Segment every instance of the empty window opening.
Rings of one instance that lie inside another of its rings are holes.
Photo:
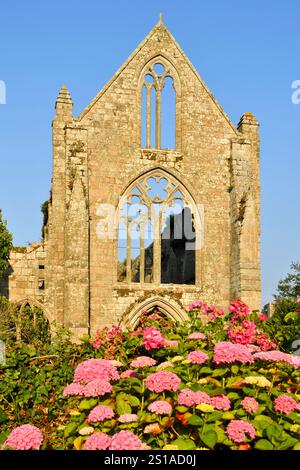
[[[178,184],[174,181],[157,172],[151,176],[145,177],[139,180],[134,188],[129,192],[121,209],[118,233],[118,281],[132,283],[195,284],[195,252],[196,240],[193,211],[189,205],[184,194],[179,188]]]

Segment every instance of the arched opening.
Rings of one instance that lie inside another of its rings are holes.
[[[167,328],[170,323],[170,317],[164,312],[156,305],[154,305],[147,310],[143,310],[140,315],[135,326],[135,328],[149,324],[150,321],[154,321],[160,325],[160,327]]]
[[[43,344],[49,344],[51,341],[50,327],[49,323],[47,319],[44,315],[42,308],[28,303],[21,306],[19,310],[18,319],[18,323],[17,327],[18,337],[22,342],[29,344],[35,342],[40,342]]]
[[[14,340],[18,340],[28,344],[36,342],[40,342],[42,344],[50,344],[51,340],[51,333],[49,320],[45,314],[42,303],[29,299],[25,299],[14,303],[13,308],[14,314],[13,318],[14,328]]]
[[[156,169],[139,178],[128,190],[123,197],[119,209],[118,244],[118,257],[117,278],[118,282],[149,284],[195,284],[196,278],[196,228],[195,215],[196,209],[192,203],[192,199],[183,187],[175,178],[161,170]]]
[[[168,149],[176,149],[176,141],[175,137],[176,131],[176,92],[173,75],[173,69],[169,63],[163,58],[157,58],[157,60],[153,60],[145,67],[140,84],[141,90],[141,146],[145,148]]]
[[[161,147],[167,149],[175,149],[176,145],[175,141],[176,127],[176,93],[174,87],[174,81],[172,77],[166,77],[164,82],[164,86],[162,96],[162,107],[161,130]]]
[[[188,318],[187,312],[174,301],[172,300],[168,300],[162,297],[154,297],[145,300],[137,304],[135,303],[128,313],[124,315],[120,323],[124,327],[132,329],[137,327],[141,322],[145,322],[151,315],[155,315],[157,318],[163,322],[186,321]]]

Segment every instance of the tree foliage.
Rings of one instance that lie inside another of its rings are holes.
[[[300,262],[295,262],[291,264],[291,272],[283,279],[279,281],[277,289],[277,294],[273,296],[275,297],[276,301],[284,298],[288,298],[295,299],[300,296]]]
[[[2,212],[0,208],[0,278],[2,277],[4,273],[8,266],[9,253],[13,245],[12,241],[13,239],[12,235],[7,228],[5,220],[2,220]]]
[[[49,211],[49,200],[45,200],[41,205],[41,211],[43,215],[42,235],[42,239],[46,238],[45,237],[45,232],[48,221]]]

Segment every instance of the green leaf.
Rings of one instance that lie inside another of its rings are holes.
[[[229,392],[227,395],[227,396],[230,400],[234,401],[240,398],[239,394],[236,392]]]
[[[142,383],[139,379],[135,378],[131,378],[133,379],[130,379],[130,384],[132,389],[134,389],[137,393],[142,394],[143,392],[143,388]]]
[[[194,441],[190,440],[192,439],[187,439],[179,438],[172,442],[173,445],[177,445],[180,451],[181,450],[194,450],[196,447]]]
[[[1,447],[3,443],[4,443],[8,436],[9,432],[5,432],[7,433],[1,433],[0,436],[0,445]]]
[[[220,420],[221,418],[222,420],[223,412],[221,411],[215,411],[211,413],[207,416],[207,422],[215,422]]]
[[[236,412],[236,417],[242,417],[246,416],[246,412],[242,409],[238,409]]]
[[[65,426],[64,435],[66,438],[71,436],[75,434],[77,430],[78,426],[78,424],[76,423],[69,423],[66,427]]]
[[[221,377],[225,375],[228,371],[228,368],[223,368],[225,369],[218,368],[220,369],[215,369],[212,374],[213,377]]]
[[[189,418],[188,422],[190,425],[195,426],[201,426],[203,423],[203,419],[197,415],[193,415]]]
[[[293,450],[300,450],[300,441],[297,441],[295,445],[293,446]]]
[[[223,429],[218,426],[215,426],[214,429],[216,432],[218,437],[218,441],[216,442],[220,443],[223,443],[224,441],[227,437]]]
[[[239,371],[239,366],[235,365],[234,365],[232,366],[231,367],[231,371],[234,375],[238,375],[237,374]]]
[[[241,376],[233,376],[235,377],[231,377],[227,379],[227,388],[231,388],[231,386],[233,386],[232,389],[235,385],[235,384],[239,383],[243,381],[243,377]]]
[[[273,423],[272,419],[270,417],[263,415],[259,415],[257,416],[256,416],[253,422],[253,424],[256,428],[258,430],[261,432],[262,432],[269,426]]]
[[[286,450],[291,448],[296,444],[297,440],[298,439],[292,438],[294,437],[288,436],[277,448],[277,450]]]
[[[79,405],[79,409],[82,410],[89,410],[96,406],[98,402],[96,399],[92,398],[90,399],[83,399]]]
[[[222,419],[227,420],[235,419],[235,414],[231,413],[233,412],[226,411],[228,412],[224,412],[222,415]]]
[[[218,441],[218,435],[216,431],[212,428],[210,428],[206,430],[200,435],[200,438],[205,445],[211,449],[213,449]]]
[[[81,450],[82,443],[84,442],[84,437],[82,436],[80,436],[75,439],[73,444],[75,449],[77,450]]]
[[[180,413],[185,413],[188,409],[187,407],[180,405],[176,407],[176,410]]]
[[[289,414],[289,418],[291,418],[293,422],[293,423],[300,424],[300,415],[297,413],[293,412]]]
[[[259,439],[255,444],[255,448],[259,450],[273,450],[274,448],[271,442],[265,439]]]
[[[138,407],[140,404],[140,400],[136,397],[132,395],[126,395],[126,400],[128,400],[130,405],[133,407]]]
[[[291,312],[286,315],[285,314],[284,320],[287,324],[290,321],[294,322],[295,320],[299,320],[298,319],[299,314],[296,312]]]
[[[116,401],[116,410],[119,415],[124,414],[131,414],[132,410],[131,407],[128,402],[126,402],[122,396],[118,395],[117,394]]]
[[[211,374],[212,372],[211,368],[207,367],[209,366],[205,366],[201,368],[200,371],[201,374]]]
[[[4,423],[6,422],[8,418],[6,414],[1,409],[0,412],[0,423]]]
[[[273,444],[279,441],[280,442],[284,441],[283,430],[277,423],[274,423],[265,428],[265,432],[267,437]]]

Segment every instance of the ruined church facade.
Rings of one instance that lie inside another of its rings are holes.
[[[50,323],[63,324],[79,337],[86,333],[93,333],[101,326],[116,323],[134,327],[143,313],[158,310],[174,320],[185,320],[187,304],[198,298],[225,307],[231,299],[240,298],[256,309],[260,309],[261,297],[260,274],[260,222],[259,125],[253,114],[245,112],[236,128],[231,122],[169,31],[161,20],[112,78],[78,117],[73,116],[71,95],[64,85],[60,91],[55,104],[56,113],[53,122],[53,178],[43,242],[12,251],[5,294],[14,302],[41,306]],[[165,104],[163,96],[168,82],[172,84],[173,107]],[[171,146],[164,135],[167,131],[175,135]]]

